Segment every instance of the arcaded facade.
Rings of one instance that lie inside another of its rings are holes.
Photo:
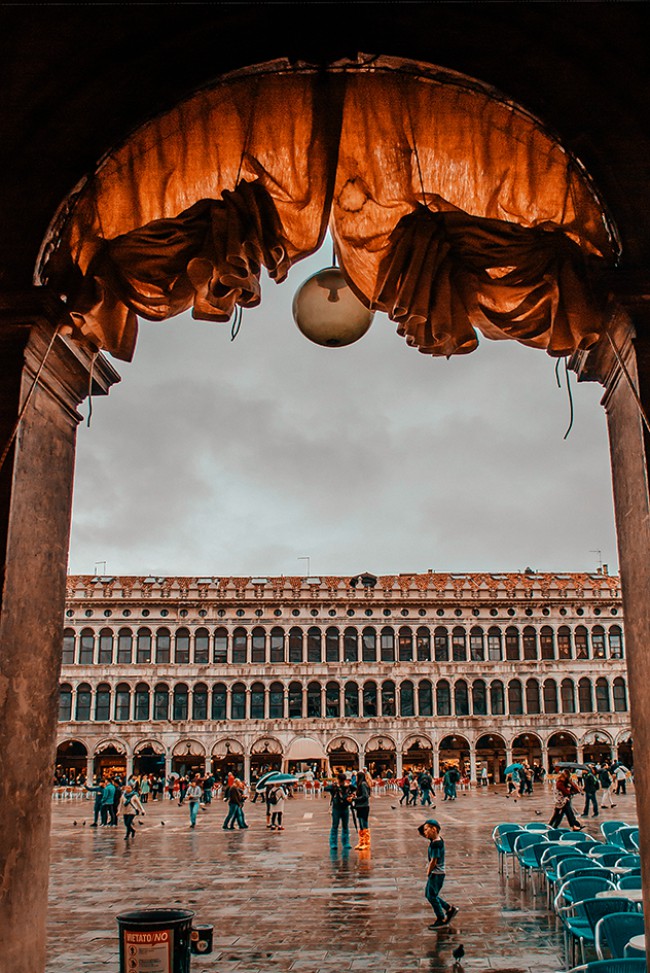
[[[60,695],[57,773],[153,772],[228,771],[254,778],[268,768],[329,770],[363,764],[378,776],[426,766],[437,775],[443,763],[454,761],[474,780],[486,764],[492,780],[499,781],[506,763],[523,758],[552,770],[554,761],[597,758],[612,754],[632,763],[623,621],[619,580],[604,569],[596,574],[402,574],[393,576],[237,578],[69,577]]]

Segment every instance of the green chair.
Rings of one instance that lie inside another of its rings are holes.
[[[633,936],[644,934],[644,918],[640,913],[627,911],[613,913],[603,916],[596,924],[595,947],[598,959],[605,959],[605,950],[608,950],[612,958],[625,958],[625,946]]]

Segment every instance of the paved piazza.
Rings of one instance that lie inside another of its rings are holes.
[[[501,878],[490,832],[501,821],[547,820],[551,812],[551,788],[538,786],[532,798],[505,799],[503,786],[459,795],[455,804],[436,799],[435,816],[440,820],[447,845],[448,869],[444,895],[461,909],[451,928],[435,931],[426,929],[434,917],[424,897],[426,844],[415,828],[429,816],[429,809],[400,807],[395,793],[374,796],[371,811],[372,854],[329,852],[329,801],[300,795],[285,804],[285,832],[266,831],[263,804],[245,804],[249,831],[222,831],[225,805],[220,800],[201,813],[195,832],[189,829],[189,810],[167,800],[146,805],[147,814],[132,845],[123,841],[124,827],[91,829],[92,802],[76,800],[54,802],[47,973],[118,973],[117,913],[148,907],[190,908],[196,912],[196,922],[214,923],[214,952],[208,956],[192,956],[192,973],[256,973],[368,971],[390,973],[418,970],[436,973],[453,969],[452,950],[463,942],[466,952],[462,970],[496,970],[506,973],[547,973],[562,969],[561,936],[546,909],[544,897],[520,891],[518,877]],[[586,828],[596,835],[598,821],[614,817],[636,824],[635,797],[629,794],[595,821],[590,818]]]

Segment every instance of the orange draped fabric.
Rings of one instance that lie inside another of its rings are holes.
[[[590,282],[613,255],[612,240],[597,197],[580,167],[532,117],[472,80],[438,69],[390,59],[361,57],[358,62],[331,66],[327,71],[280,62],[228,78],[148,123],[106,157],[93,176],[68,201],[51,230],[38,278],[65,296],[73,336],[128,360],[133,354],[137,333],[137,314],[157,321],[191,307],[196,318],[227,321],[235,307],[259,304],[261,266],[280,282],[293,262],[319,248],[329,221],[343,273],[364,304],[387,312],[409,343],[434,356],[462,353],[477,347],[476,328],[489,337],[514,338],[561,356],[597,342],[601,325]]]

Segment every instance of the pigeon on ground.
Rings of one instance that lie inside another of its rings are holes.
[[[540,810],[536,810],[535,813],[538,817],[539,816],[541,815],[541,811]]]
[[[161,825],[164,826],[165,826],[165,822],[163,821],[161,821]]]
[[[454,959],[454,966],[459,966],[461,961],[465,954],[465,952],[463,944],[459,944],[457,948],[453,950],[452,955]]]
[[[77,822],[75,819],[73,822],[73,826],[77,826]]]

